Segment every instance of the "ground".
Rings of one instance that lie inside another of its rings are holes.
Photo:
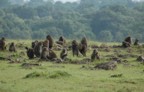
[[[134,47],[123,49],[125,48],[114,48],[110,47],[106,49],[104,48],[99,48],[99,52],[101,57],[101,60],[95,60],[95,62],[90,62],[83,64],[62,63],[46,62],[47,61],[38,62],[38,58],[31,60],[29,60],[25,54],[21,54],[23,51],[24,53],[27,51],[21,46],[20,48],[19,44],[22,43],[24,47],[25,46],[30,46],[31,41],[26,41],[24,40],[20,41],[15,41],[16,44],[17,42],[18,51],[15,53],[10,53],[7,51],[3,51],[5,52],[0,51],[0,56],[3,57],[12,55],[14,60],[19,62],[9,63],[9,60],[0,60],[0,92],[143,92],[144,88],[144,65],[136,60],[136,59],[139,55],[143,55],[144,47],[142,46],[132,46]],[[126,61],[125,63],[121,63],[117,65],[117,68],[113,70],[108,70],[96,69],[92,68],[99,63],[110,61],[111,61],[110,58],[114,56],[119,57],[122,61]],[[77,61],[83,60],[84,57],[73,57],[70,50],[69,50],[69,54],[68,58],[72,59],[72,61]],[[39,66],[35,66],[25,67],[21,65],[24,63],[35,63],[39,64]],[[91,53],[92,53],[92,49],[88,49],[88,53],[86,58],[89,58]],[[91,42],[90,45],[101,45],[101,43],[93,42]],[[106,43],[105,46],[110,46],[114,45],[114,43]],[[59,57],[59,55],[60,51],[55,51]],[[117,44],[115,45],[119,44],[121,43],[115,43]]]

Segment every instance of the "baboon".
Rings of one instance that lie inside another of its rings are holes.
[[[80,53],[84,56],[86,56],[87,46],[84,44],[79,44],[79,49]]]
[[[47,47],[49,50],[49,40],[46,39],[43,43],[43,47]]]
[[[65,38],[64,38],[62,35],[56,43],[62,45],[64,45],[66,42]]]
[[[87,48],[87,41],[86,37],[83,37],[81,41],[82,46],[83,45],[86,45]]]
[[[79,48],[78,44],[76,40],[73,40],[72,43],[72,52],[74,57],[75,55],[78,56],[79,54]]]
[[[41,55],[43,43],[42,42],[38,42],[34,48],[34,54],[37,56],[35,57],[40,57]]]
[[[49,52],[47,47],[43,47],[42,54],[41,52],[41,57],[39,57],[43,60],[48,60]]]
[[[52,38],[49,34],[46,38],[49,42],[49,48],[51,49],[52,48],[54,43]]]
[[[63,61],[67,56],[67,50],[65,49],[64,48],[60,54],[60,57]]]
[[[138,44],[139,40],[137,39],[135,39],[134,45],[139,45],[139,42]]]
[[[34,48],[38,43],[37,39],[36,41],[32,42],[32,46],[30,47]]]
[[[48,59],[52,60],[56,58],[57,58],[57,56],[55,52],[51,50],[49,50],[49,54]]]
[[[32,48],[25,47],[25,49],[28,51],[26,52],[28,57],[30,58],[28,59],[33,59],[34,57],[34,52]]]
[[[91,55],[91,59],[92,63],[95,59],[100,59],[100,57],[97,49],[94,49],[92,54]]]
[[[6,49],[5,42],[5,38],[3,36],[0,41],[0,50],[5,50]]]
[[[14,42],[12,42],[9,47],[9,51],[12,52],[16,52],[16,48]]]
[[[125,47],[130,47],[132,43],[132,41],[131,37],[127,37],[124,41],[123,43],[122,41],[122,46]]]

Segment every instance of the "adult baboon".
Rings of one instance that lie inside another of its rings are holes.
[[[100,57],[97,49],[94,49],[92,54],[91,55],[91,59],[92,63],[95,59],[100,59]]]
[[[12,42],[9,47],[9,51],[12,52],[16,52],[16,48],[14,42]]]
[[[49,48],[51,49],[52,48],[54,43],[52,38],[49,34],[46,38],[49,42]]]
[[[56,53],[52,50],[49,50],[49,54],[48,59],[52,60],[56,58],[57,58],[57,57]]]
[[[132,41],[131,37],[129,37],[125,38],[126,39],[122,42],[122,46],[125,47],[130,47],[132,43]]]
[[[6,49],[5,42],[5,38],[3,36],[0,41],[0,50],[5,50]]]
[[[72,52],[74,57],[75,55],[78,56],[79,54],[79,46],[77,41],[75,40],[73,40],[72,43]]]
[[[42,54],[41,52],[41,57],[39,57],[43,60],[48,60],[49,52],[48,48],[47,47],[43,47]]]
[[[38,42],[34,48],[34,54],[37,56],[35,57],[40,57],[41,55],[43,44],[42,42]]]
[[[49,40],[46,39],[43,43],[43,47],[45,47],[49,49]]]
[[[84,44],[79,44],[79,49],[80,53],[84,56],[86,56],[87,46]]]
[[[32,42],[32,46],[30,47],[34,48],[38,43],[37,39],[36,41]]]
[[[28,59],[33,59],[34,57],[34,52],[32,48],[25,47],[25,49],[28,51],[26,52],[28,57],[30,58]]]
[[[134,45],[139,45],[139,40],[137,39],[135,39]]]
[[[60,57],[63,61],[67,56],[67,49],[63,49],[61,53],[60,52]]]
[[[62,45],[64,45],[66,42],[65,38],[64,38],[62,35],[56,43]]]
[[[86,46],[86,48],[88,44],[87,41],[86,37],[83,37],[81,41],[81,44]]]

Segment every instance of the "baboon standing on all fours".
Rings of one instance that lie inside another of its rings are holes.
[[[67,56],[67,50],[65,49],[64,48],[60,54],[60,57],[63,61]]]
[[[16,48],[14,42],[12,42],[9,47],[9,51],[12,52],[16,52]]]
[[[100,57],[97,50],[95,49],[94,49],[92,54],[91,55],[91,60],[92,62],[97,59],[100,59]]]
[[[3,36],[0,41],[0,50],[5,50],[6,49],[5,42],[5,38]]]
[[[41,57],[39,57],[43,60],[48,60],[49,55],[49,51],[47,47],[43,47],[42,54],[41,52]]]
[[[51,36],[49,34],[46,38],[49,42],[49,48],[50,50],[53,46],[54,42]]]
[[[78,56],[79,54],[79,46],[77,41],[75,40],[73,40],[72,43],[72,52],[74,57],[75,55]]]

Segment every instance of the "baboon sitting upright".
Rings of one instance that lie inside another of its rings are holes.
[[[49,52],[47,47],[43,47],[42,54],[41,52],[41,57],[39,57],[43,60],[48,60]]]
[[[34,48],[38,43],[37,39],[36,41],[32,42],[32,43],[31,47]]]
[[[48,59],[52,60],[56,58],[57,58],[57,57],[56,53],[52,50],[49,50],[49,54]]]
[[[132,41],[131,37],[127,37],[124,41],[123,43],[122,41],[122,46],[125,47],[130,47],[132,43]]]
[[[139,42],[138,44],[139,40],[137,39],[135,39],[134,45],[139,45]]]
[[[26,47],[24,48],[28,51],[26,52],[28,57],[30,58],[28,59],[33,59],[34,57],[34,53],[33,49]]]
[[[42,42],[38,42],[34,48],[34,54],[37,56],[35,57],[40,57],[41,55],[43,44]]]
[[[83,37],[81,41],[81,44],[85,45],[87,48],[88,45],[86,37]]]
[[[82,55],[85,56],[86,56],[87,46],[87,40],[85,36],[84,39],[83,37],[79,46],[79,50]]]
[[[62,45],[64,45],[66,42],[65,38],[64,38],[62,35],[56,43]]]
[[[77,41],[75,40],[73,40],[72,43],[72,52],[74,57],[75,55],[78,56],[79,54],[79,46]]]
[[[92,54],[91,55],[91,59],[92,63],[95,59],[100,59],[100,57],[98,51],[95,49],[94,49]]]
[[[9,51],[12,52],[16,52],[16,48],[14,42],[12,42],[9,47]]]
[[[67,56],[67,50],[65,49],[64,48],[60,54],[60,57],[63,61]]]
[[[49,42],[49,49],[51,49],[52,48],[54,43],[52,38],[49,34],[46,38]]]
[[[6,49],[5,42],[5,38],[3,36],[0,41],[0,50],[5,50]]]
[[[84,56],[86,56],[87,46],[83,44],[79,44],[79,49],[80,53]]]

